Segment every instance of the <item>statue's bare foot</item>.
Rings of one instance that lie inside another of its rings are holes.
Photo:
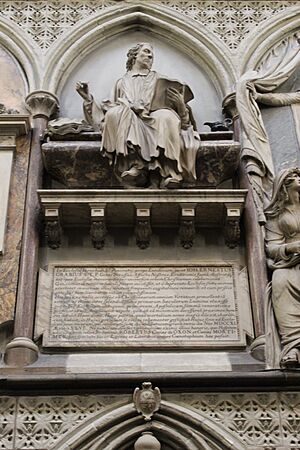
[[[142,170],[140,170],[134,166],[129,169],[130,170],[125,171],[121,174],[121,178],[134,178],[140,175],[141,171]]]
[[[169,177],[162,181],[161,186],[162,188],[175,189],[179,188],[181,183],[181,181],[175,178]]]
[[[282,358],[281,363],[281,367],[284,368],[291,368],[300,367],[298,356],[298,349],[292,349],[287,355]]]

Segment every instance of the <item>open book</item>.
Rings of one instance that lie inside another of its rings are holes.
[[[192,100],[194,96],[191,90],[188,85],[184,84],[179,81],[166,78],[158,78],[156,82],[154,93],[151,103],[150,111],[154,111],[159,109],[172,108],[172,107],[167,97],[167,89],[170,88],[176,89],[179,92],[184,95],[184,99],[185,103],[187,103]]]

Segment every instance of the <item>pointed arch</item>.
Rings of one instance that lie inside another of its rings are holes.
[[[38,47],[34,45],[33,41],[29,39],[27,34],[22,31],[22,29],[11,21],[5,18],[0,16],[0,44],[16,59],[20,66],[21,71],[23,71],[24,81],[26,82],[28,93],[39,88],[40,84],[40,76],[42,68],[38,66],[41,61],[40,55]]]
[[[219,39],[206,29],[202,30],[191,23],[183,20],[180,16],[163,8],[152,5],[124,5],[120,8],[113,8],[103,14],[95,16],[77,24],[69,33],[64,36],[64,42],[55,44],[48,56],[49,60],[45,72],[43,88],[59,95],[65,81],[82,58],[97,48],[101,48],[101,44],[112,38],[131,31],[143,31],[151,33],[175,46],[178,50],[190,56],[196,64],[201,65],[206,70],[221,97],[230,92],[236,78],[234,66],[232,64],[229,50]]]
[[[200,413],[174,403],[162,401],[159,412],[154,415],[151,423],[145,422],[141,416],[137,414],[133,404],[124,405],[97,415],[87,421],[71,432],[54,445],[51,450],[108,450],[131,449],[135,441],[143,431],[151,430],[162,444],[168,445],[168,448],[186,450],[246,450],[245,446],[240,439],[234,436],[225,429]]]
[[[265,55],[279,42],[294,33],[298,33],[300,38],[300,11],[298,6],[294,6],[279,14],[273,16],[268,20],[262,23],[249,34],[247,38],[240,47],[238,56],[241,62],[240,67],[240,75],[249,70],[255,70]]]

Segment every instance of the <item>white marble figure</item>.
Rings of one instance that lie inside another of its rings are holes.
[[[266,230],[266,247],[269,267],[273,270],[271,289],[272,308],[274,312],[278,328],[282,350],[277,361],[282,368],[295,367],[300,367],[300,201],[299,197],[300,189],[300,168],[289,168],[281,171],[276,177],[274,182],[272,199],[265,211],[267,219]],[[266,330],[273,334],[276,330]],[[276,360],[276,355],[272,355],[273,359]]]
[[[77,82],[76,89],[84,100],[84,111],[86,120],[102,133],[101,152],[106,155],[114,166],[115,173],[121,181],[131,183],[143,173],[150,174],[150,187],[178,187],[183,179],[196,180],[195,168],[196,156],[200,141],[198,133],[196,132],[190,108],[186,104],[193,96],[188,86],[162,76],[151,70],[153,62],[153,50],[151,45],[147,43],[140,43],[130,49],[127,54],[126,73],[115,85],[113,101],[106,101],[98,105],[89,91],[87,83]],[[190,94],[188,98],[186,92]]]

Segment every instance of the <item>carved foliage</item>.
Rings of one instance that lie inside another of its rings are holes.
[[[98,250],[103,248],[105,243],[105,238],[107,234],[107,229],[105,224],[105,220],[104,219],[102,220],[92,221],[90,230],[90,234],[91,238],[94,248],[98,249]]]
[[[195,223],[194,218],[190,219],[184,218],[182,218],[180,223],[179,232],[180,242],[183,248],[188,249],[192,247],[194,243],[195,235],[196,237]]]
[[[233,219],[227,220],[224,231],[225,240],[225,244],[230,248],[234,248],[239,244],[240,240],[240,229],[239,218],[235,218]]]
[[[284,450],[299,449],[300,395],[297,391],[292,393],[268,393],[206,394],[187,394],[166,396],[166,400],[182,404],[197,410],[207,417],[213,419],[216,423],[220,423],[232,434],[240,437],[249,450],[256,448],[263,450],[274,450],[280,448]],[[120,396],[89,396],[23,397],[16,399],[9,397],[0,397],[0,450],[11,450],[15,448],[30,449],[52,448],[60,438],[100,412],[110,405],[119,404],[128,398]]]
[[[149,247],[152,231],[149,218],[137,218],[136,223],[135,230],[136,242],[137,246],[141,249],[145,249]]]
[[[231,50],[235,50],[252,29],[256,27],[262,22],[292,6],[297,5],[298,1],[236,1],[232,2],[224,1],[192,1],[164,0],[160,3],[166,7],[179,12],[193,21],[201,27],[206,27],[228,46]],[[73,0],[67,2],[60,0],[54,2],[46,1],[21,1],[0,1],[0,14],[22,28],[36,43],[45,53],[49,47],[67,31],[83,19],[100,13],[104,10],[120,4],[120,1],[106,0],[87,0],[83,1]]]
[[[56,249],[60,247],[61,246],[62,230],[59,219],[55,220],[46,221],[45,226],[45,236],[47,244],[51,249]]]

